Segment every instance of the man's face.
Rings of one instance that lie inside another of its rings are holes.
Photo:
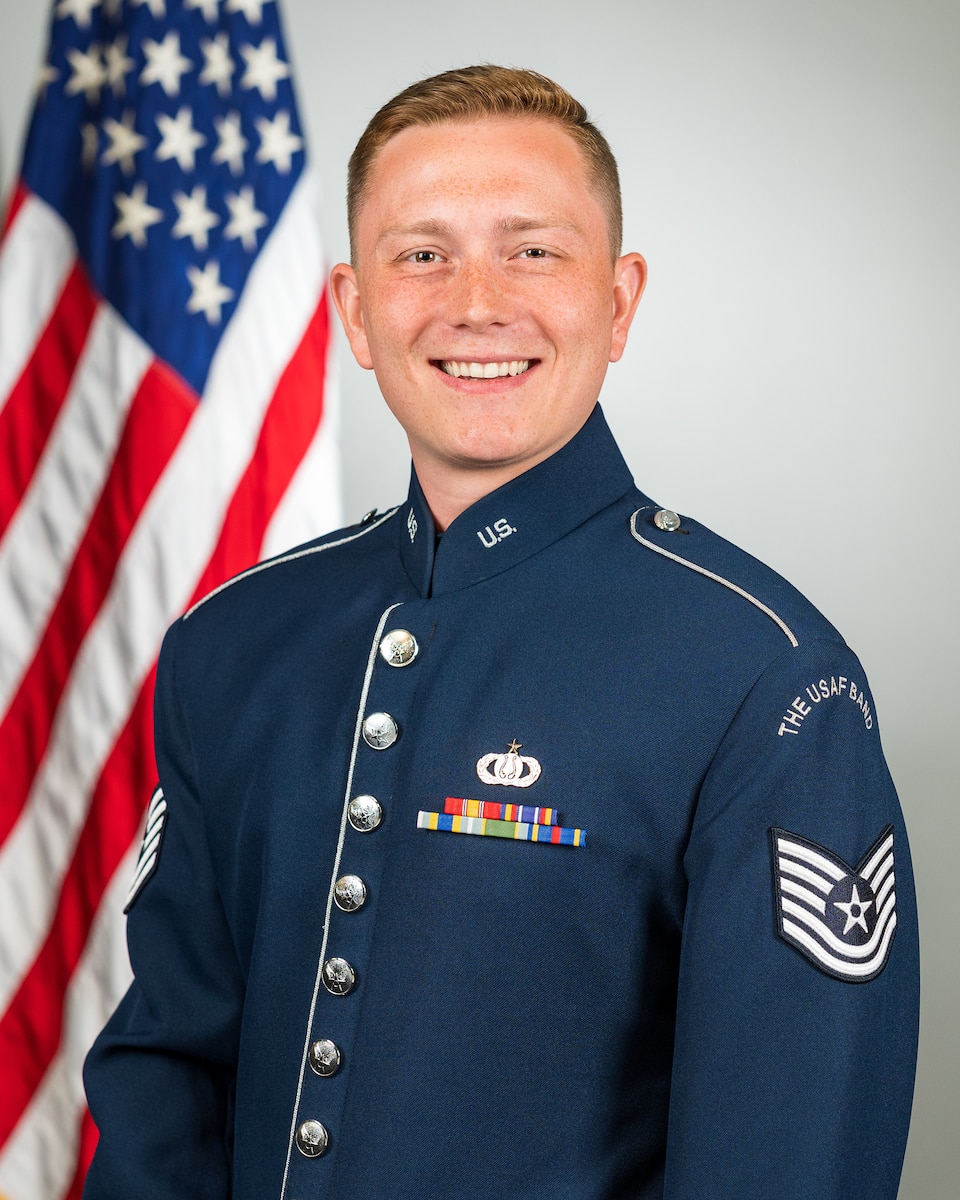
[[[493,469],[507,479],[551,455],[581,428],[596,400],[609,362],[619,359],[644,280],[644,261],[634,254],[612,262],[605,211],[589,182],[582,152],[569,135],[553,122],[534,118],[487,118],[473,123],[407,128],[386,144],[372,166],[367,196],[356,219],[355,270],[342,263],[332,273],[333,293],[357,362],[374,371],[386,401],[407,433],[421,482],[432,473]]]

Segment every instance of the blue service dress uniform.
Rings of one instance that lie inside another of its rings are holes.
[[[423,1198],[558,1200],[830,1200],[895,1198],[911,1103],[918,1011],[917,931],[908,847],[862,666],[830,624],[782,578],[689,519],[662,510],[638,492],[598,408],[575,438],[551,458],[479,501],[437,538],[416,477],[403,506],[254,568],[209,596],[168,631],[160,662],[156,706],[159,780],[128,913],[134,983],[87,1060],[86,1085],[101,1139],[84,1194],[88,1200]]]

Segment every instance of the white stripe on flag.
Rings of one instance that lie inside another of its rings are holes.
[[[0,545],[0,718],[6,711],[34,654],[62,588],[63,582],[108,475],[132,399],[153,357],[147,346],[111,308],[99,307],[63,406],[28,489]]]
[[[9,929],[0,960],[0,1013],[6,1008],[20,978],[38,953],[55,910],[56,898],[85,819],[91,791],[157,655],[165,629],[186,606],[216,544],[224,514],[254,449],[265,409],[314,312],[323,281],[309,188],[300,181],[255,265],[243,297],[217,351],[207,394],[147,503],[121,557],[111,588],[77,655],[52,729],[49,750],[38,772],[26,808],[0,851],[0,908]],[[131,628],[130,613],[137,613],[139,624]]]
[[[125,921],[120,908],[136,855],[132,847],[111,879],[97,913],[88,940],[64,997],[64,1033],[60,1048],[9,1140],[0,1152],[0,1194],[10,1200],[31,1200],[38,1197],[63,1196],[76,1170],[79,1123],[85,1104],[80,1073],[87,1050],[128,986],[132,977],[126,952]]]
[[[342,510],[339,456],[337,451],[338,429],[336,405],[337,393],[331,356],[324,382],[324,406],[322,422],[298,467],[269,524],[263,541],[262,558],[270,558],[342,525]]]
[[[75,260],[76,246],[68,225],[43,201],[31,195],[24,201],[0,249],[0,411],[4,407],[10,392],[32,356],[35,345],[48,322]]]

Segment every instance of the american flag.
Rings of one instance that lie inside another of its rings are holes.
[[[156,659],[165,627],[202,594],[250,563],[338,524],[339,489],[324,378],[329,324],[313,197],[276,4],[269,0],[57,0],[19,183],[9,205],[0,254],[0,1194],[6,1200],[77,1198],[96,1137],[85,1108],[80,1073],[86,1050],[129,982],[121,910],[153,784],[152,695]]]

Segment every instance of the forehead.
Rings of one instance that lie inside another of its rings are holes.
[[[407,127],[387,142],[373,160],[361,211],[387,220],[391,210],[428,209],[432,204],[479,203],[486,207],[510,200],[545,203],[552,207],[576,207],[596,202],[584,154],[575,139],[555,120],[533,117],[486,117],[467,122],[451,121],[435,125]]]

